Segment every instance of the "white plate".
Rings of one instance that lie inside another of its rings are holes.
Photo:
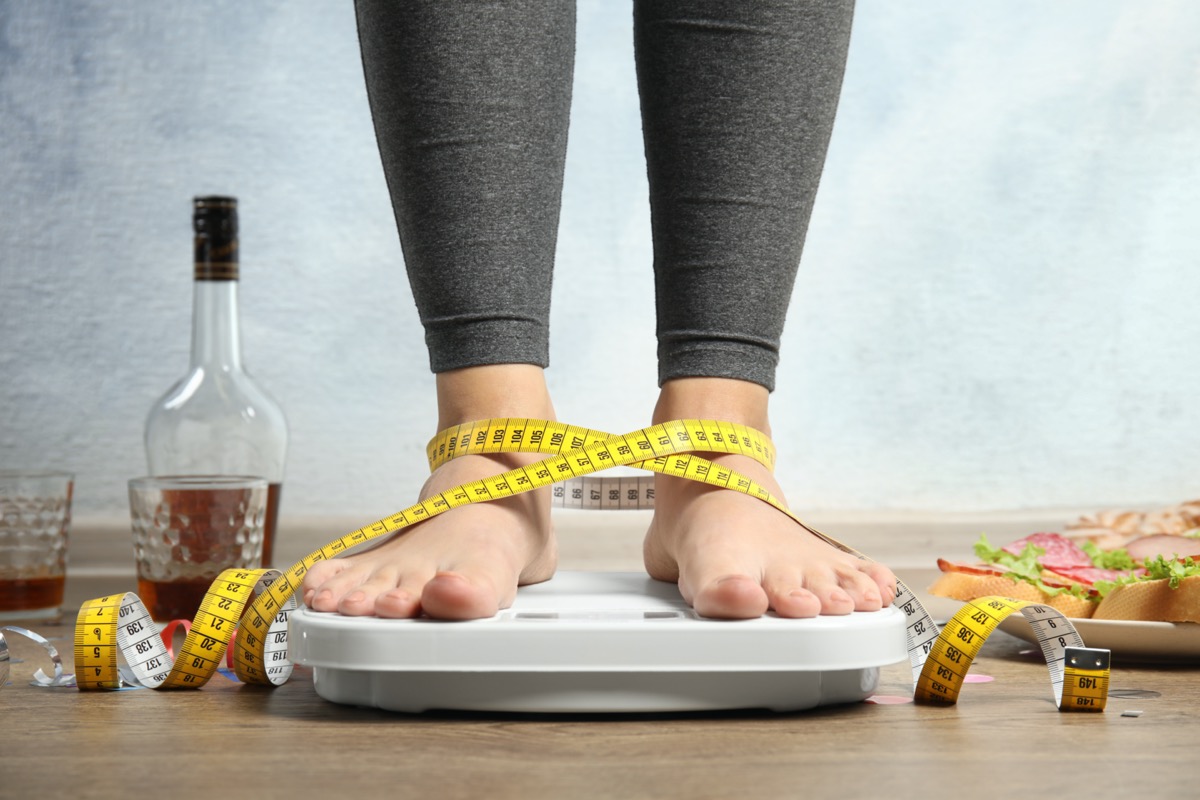
[[[1139,621],[1102,620],[1071,618],[1072,623],[1088,647],[1111,649],[1114,660],[1189,662],[1200,662],[1200,624]],[[1036,644],[1032,628],[1020,613],[1007,617],[999,626],[1005,632]]]

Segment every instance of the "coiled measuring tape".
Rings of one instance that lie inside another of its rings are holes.
[[[234,667],[239,680],[278,686],[292,673],[287,654],[287,619],[305,574],[313,565],[462,505],[500,499],[565,481],[575,481],[610,467],[629,466],[757,496],[791,518],[804,530],[843,551],[864,559],[865,555],[806,525],[765,488],[738,472],[699,456],[695,453],[731,453],[750,457],[771,469],[775,453],[767,436],[743,425],[709,420],[677,420],[618,435],[542,420],[509,418],[478,421],[448,429],[432,439],[427,451],[432,468],[467,454],[524,452],[548,455],[544,460],[449,489],[325,545],[285,570],[227,570],[211,585],[177,658],[172,663],[145,607],[133,594],[115,595],[85,602],[79,612],[75,637],[76,678],[79,689],[113,689],[123,682],[117,653],[128,663],[124,680],[156,688],[198,688],[213,676],[233,633]],[[1057,706],[1063,710],[1103,710],[1107,699],[1109,651],[1087,648],[1067,617],[1049,606],[1000,597],[983,598],[966,604],[941,632],[910,590],[898,581],[895,604],[904,611],[916,701],[941,704],[955,703],[970,665],[991,633],[1007,615],[1020,610],[1033,627],[1049,669]],[[634,508],[648,498],[631,496],[625,478],[614,484],[596,484],[599,502]]]

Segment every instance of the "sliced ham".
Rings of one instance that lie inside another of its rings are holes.
[[[1077,544],[1081,544],[1085,542],[1090,542],[1102,550],[1114,550],[1123,548],[1128,541],[1135,537],[1119,533],[1107,528],[1092,528],[1077,527],[1064,530],[1063,535]]]
[[[953,562],[940,558],[937,561],[940,570],[947,573],[952,572],[975,575],[986,576],[1002,575],[1009,572],[1008,568],[1000,565]]]
[[[1080,582],[1073,578],[1056,571],[1043,570],[1040,576],[1041,581],[1047,586],[1054,588],[1068,589]],[[1081,570],[1086,568],[1072,568]]]
[[[1128,574],[1128,571],[1115,570],[1092,567],[1059,567],[1054,569],[1053,573],[1076,583],[1091,587],[1099,580],[1114,581]]]
[[[1181,558],[1189,556],[1195,557],[1200,556],[1200,539],[1188,537],[1164,534],[1158,534],[1140,537],[1129,542],[1124,546],[1132,559],[1138,562],[1161,555],[1167,558],[1177,556]]]
[[[1061,568],[1092,567],[1092,560],[1082,549],[1069,539],[1057,533],[1037,533],[1003,546],[1003,551],[1019,556],[1026,546],[1030,544],[1043,550],[1044,554],[1038,557],[1038,563],[1044,568],[1057,571]]]

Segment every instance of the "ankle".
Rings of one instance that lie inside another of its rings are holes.
[[[502,417],[523,417],[554,419],[554,411],[542,367],[526,364],[500,364],[465,368],[437,374],[436,378],[439,425],[439,430],[463,423],[482,419]]]
[[[722,378],[693,377],[670,380],[662,385],[659,398],[652,416],[652,423],[656,424],[674,419],[689,418],[712,419],[743,424],[760,431],[769,436],[771,432],[768,415],[769,390],[759,384],[736,379]]]

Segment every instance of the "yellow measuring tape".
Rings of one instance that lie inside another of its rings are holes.
[[[430,442],[428,454],[432,469],[462,454],[528,452],[548,455],[543,461],[449,489],[323,546],[285,570],[227,570],[210,587],[177,658],[172,662],[147,610],[134,594],[116,595],[85,602],[79,612],[75,637],[76,678],[79,689],[114,689],[124,681],[159,688],[198,688],[213,676],[236,628],[233,650],[236,675],[244,682],[279,685],[292,673],[287,650],[287,621],[305,574],[315,563],[338,556],[358,546],[463,505],[500,499],[623,465],[697,481],[757,497],[793,519],[801,528],[844,552],[866,557],[804,523],[766,489],[742,474],[695,454],[700,452],[746,455],[771,469],[775,452],[767,436],[743,425],[709,420],[677,420],[618,435],[542,420],[507,418],[473,422],[443,431]],[[985,598],[968,604],[940,631],[911,591],[898,581],[895,603],[906,615],[908,646],[917,702],[954,704],[970,665],[986,639],[1003,618],[1019,609],[1033,626],[1049,668],[1057,704],[1061,710],[1103,710],[1107,698],[1109,651],[1087,648],[1067,618],[1051,607],[1005,598]],[[601,488],[596,501],[644,503],[644,494],[613,498]],[[123,676],[117,654],[124,656],[127,666]]]
[[[917,677],[915,700],[936,704],[954,704],[973,659],[977,656],[984,642],[1004,618],[1019,610],[1031,624],[1049,667],[1056,700],[1060,710],[1103,711],[1107,700],[1110,660],[1110,651],[1084,647],[1082,639],[1066,617],[1050,606],[1005,597],[985,597],[968,602],[945,626],[934,641]]]

